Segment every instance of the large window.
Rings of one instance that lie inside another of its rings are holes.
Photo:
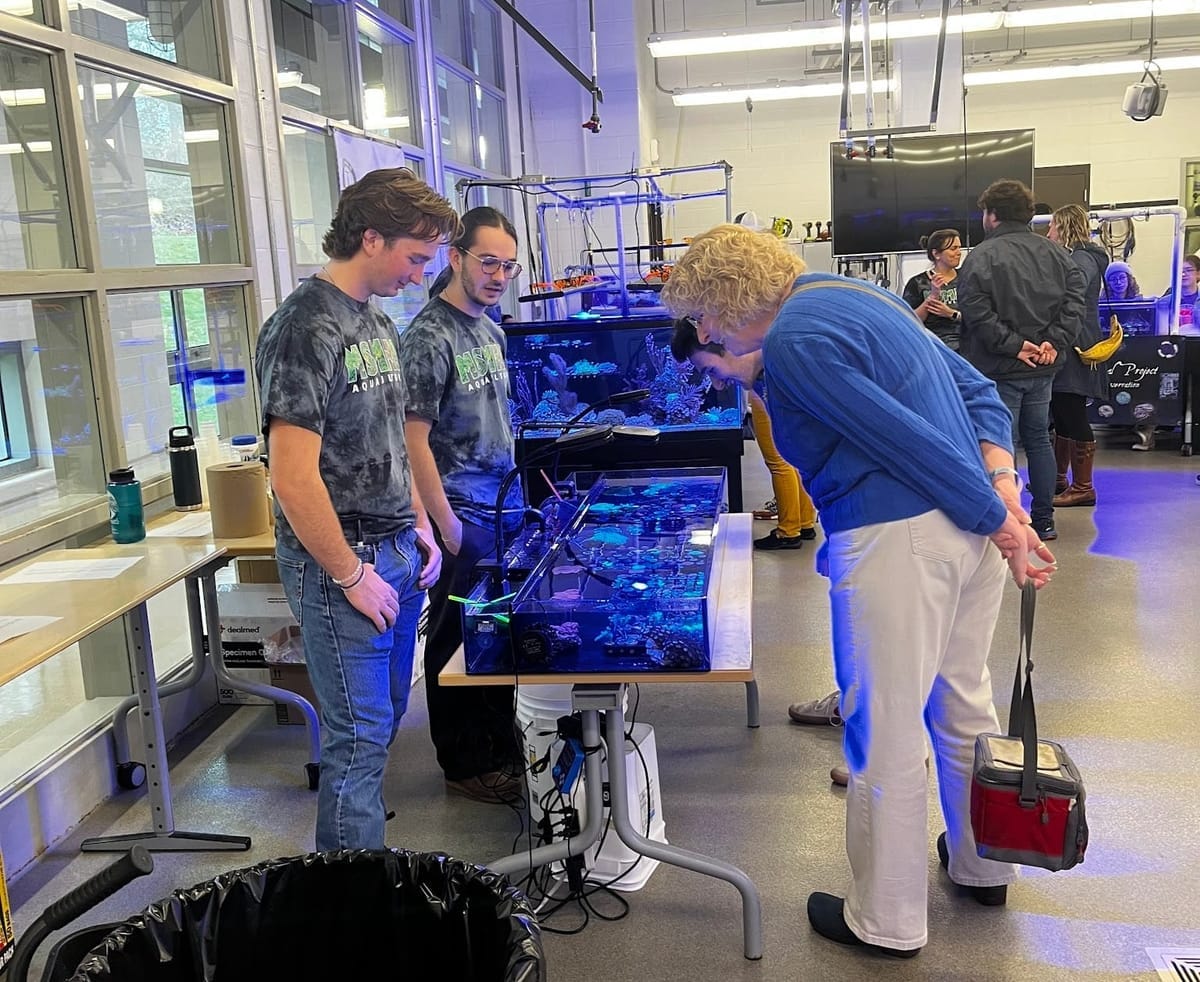
[[[443,153],[446,159],[473,165],[476,157],[472,133],[471,94],[472,85],[469,81],[447,67],[440,65],[436,69],[437,91],[437,102]]]
[[[277,66],[277,84],[281,100],[286,104],[343,122],[349,121],[351,102],[349,56],[346,33],[346,7],[335,3],[311,3],[306,0],[271,0],[271,7]]]
[[[4,434],[4,459],[0,461],[0,532],[6,532],[41,520],[67,508],[95,503],[104,491],[105,480],[100,451],[95,394],[81,299],[74,297],[39,297],[0,300],[0,405]]]
[[[413,82],[411,45],[390,34],[369,18],[358,14],[358,46],[362,87],[363,128],[368,132],[413,145],[421,145],[421,122],[415,97],[416,87]]]
[[[330,140],[327,134],[285,122],[283,127],[284,153],[294,261],[297,266],[320,265],[326,258],[320,244],[330,223],[336,206],[335,170]]]
[[[68,3],[71,27],[77,34],[122,49],[139,52],[213,78],[219,77],[220,70],[214,26],[212,0],[72,0]]]
[[[67,211],[62,146],[54,108],[54,94],[49,56],[0,43],[0,219],[0,270],[59,269],[74,267],[77,262],[70,222],[64,219]]]
[[[236,434],[257,432],[243,289],[231,287],[130,292],[110,295],[108,302],[120,400],[121,421],[128,459],[144,481],[170,471],[165,446],[169,428],[189,424],[194,431],[209,430],[224,440]]]
[[[45,15],[44,0],[0,0],[0,11],[10,15],[45,23]]]
[[[504,70],[502,56],[500,16],[496,9],[478,0],[468,0],[469,11],[471,59],[467,63],[483,81],[498,88],[504,88]]]
[[[232,201],[224,111],[219,105],[154,84],[81,67],[79,77],[92,190],[99,225],[102,266],[120,267],[237,262],[239,255]]]

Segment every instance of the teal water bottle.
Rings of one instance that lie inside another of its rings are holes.
[[[108,492],[111,530],[114,541],[118,543],[131,543],[141,541],[146,535],[143,504],[140,482],[136,481],[133,468],[120,468],[109,472]]]

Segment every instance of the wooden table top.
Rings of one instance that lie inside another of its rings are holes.
[[[480,675],[466,673],[464,651],[461,645],[438,676],[440,684],[448,686],[630,683],[647,684],[672,683],[753,682],[751,609],[752,605],[752,516],[745,513],[732,513],[721,516],[723,549],[719,558],[723,565],[716,598],[717,614],[713,644],[712,668],[706,672],[653,672],[565,673]]]
[[[53,615],[61,619],[32,632],[0,643],[0,685],[3,685],[221,557],[225,550],[221,545],[204,538],[148,539],[126,546],[109,542],[93,548],[49,551],[0,571],[0,615]],[[38,563],[136,557],[141,560],[112,579],[64,580],[53,583],[10,583],[10,576]]]

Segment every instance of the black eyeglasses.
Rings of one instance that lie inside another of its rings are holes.
[[[493,256],[480,257],[463,248],[461,252],[478,260],[483,272],[488,275],[493,275],[497,272],[502,270],[505,278],[510,279],[516,278],[523,271],[523,266],[517,260],[505,261]]]

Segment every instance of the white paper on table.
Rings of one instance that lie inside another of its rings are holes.
[[[165,525],[147,530],[147,537],[199,537],[211,535],[212,531],[211,512],[200,511],[183,516]]]
[[[0,643],[24,635],[62,619],[56,616],[26,615],[22,616],[14,615],[0,615]]]
[[[46,583],[73,580],[111,579],[115,578],[140,561],[142,556],[99,559],[59,560],[38,562],[3,579],[2,583],[11,584]]]

